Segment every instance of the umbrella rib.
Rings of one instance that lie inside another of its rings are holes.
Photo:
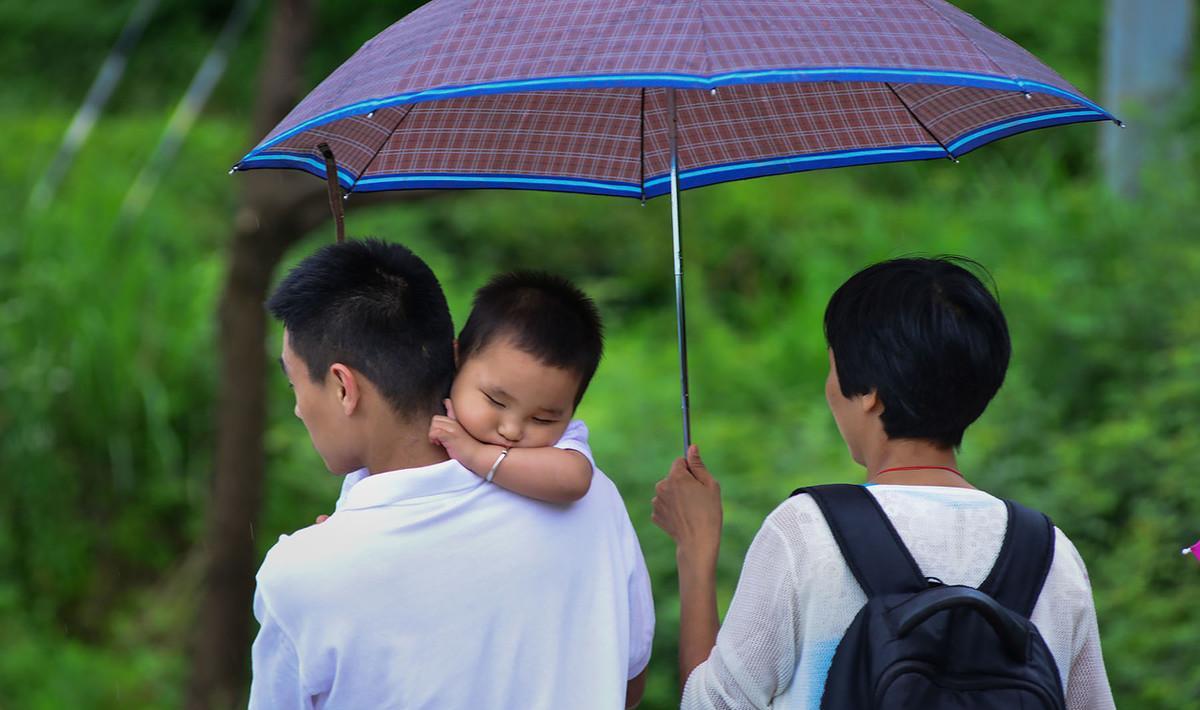
[[[973,38],[952,21],[940,10],[927,0],[917,0],[937,16],[948,26],[978,51],[1001,72],[1013,80],[1025,91],[1025,84],[1018,75],[1006,70],[1002,65]]]
[[[639,184],[641,192],[641,200],[644,205],[646,199],[645,192],[645,91],[645,87],[641,87],[641,94],[640,117],[640,179]]]
[[[391,129],[385,133],[385,137],[379,147],[372,153],[371,157],[359,173],[347,191],[347,194],[352,193],[357,184],[367,173],[372,164],[380,154],[387,143],[399,128],[401,124],[412,111],[416,104],[406,104],[407,110],[403,111],[400,117]]]
[[[899,94],[890,82],[883,82],[910,115],[921,127],[946,153],[949,159],[958,162],[958,160],[949,149],[916,113],[903,97]]]

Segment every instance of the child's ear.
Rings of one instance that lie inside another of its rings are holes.
[[[330,368],[330,374],[336,381],[338,389],[338,398],[345,414],[349,417],[356,410],[361,398],[361,389],[354,371],[340,363],[334,363]]]

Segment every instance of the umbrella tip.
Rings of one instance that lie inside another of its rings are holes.
[[[375,111],[371,111],[367,114],[366,118],[368,119],[372,119],[375,115]]]
[[[1114,119],[1115,124],[1120,128],[1124,130],[1127,126],[1123,121]]]
[[[710,95],[715,96],[717,95],[717,90],[715,87],[711,89],[710,94]]]
[[[230,168],[228,172],[229,175],[231,175],[238,171],[239,167],[240,166],[236,164]]]
[[[1031,93],[1027,91],[1024,91],[1023,94],[1025,99],[1030,100],[1032,100],[1033,97]]]

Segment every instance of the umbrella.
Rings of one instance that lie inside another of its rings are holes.
[[[1015,133],[1067,123],[1116,119],[1022,48],[941,0],[433,0],[377,35],[320,84],[233,169],[296,168],[327,179],[341,239],[340,201],[334,193],[437,188],[502,188],[577,192],[647,199],[670,193],[685,450],[690,438],[679,192],[688,188],[766,175],[861,164],[959,157],[984,144]]]

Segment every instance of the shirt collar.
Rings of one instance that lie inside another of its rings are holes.
[[[347,493],[342,508],[346,510],[361,509],[399,504],[418,499],[467,491],[484,484],[483,480],[452,459],[447,461],[422,467],[396,470],[370,475],[363,469],[347,475],[357,479]]]

